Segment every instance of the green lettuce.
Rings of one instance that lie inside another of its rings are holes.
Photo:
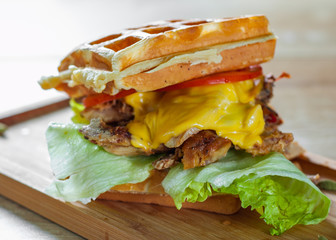
[[[84,139],[78,130],[82,125],[50,123],[46,134],[51,162],[51,166],[55,176],[56,180],[46,189],[46,193],[54,197],[62,199],[66,201],[80,201],[87,203],[112,187],[120,184],[141,182],[148,178],[153,168],[151,164],[158,156],[144,157],[143,156],[131,157],[119,156],[108,153],[102,148]]]
[[[74,114],[74,115],[71,119],[73,123],[84,124],[88,124],[90,123],[87,119],[83,118],[80,114],[85,108],[85,106],[77,102],[72,98],[69,103],[70,106]]]
[[[243,209],[251,205],[251,209],[263,209],[261,217],[268,224],[274,225],[271,231],[271,235],[278,235],[289,229],[296,224],[317,224],[327,217],[331,202],[306,176],[281,154],[277,153],[272,153],[265,156],[253,157],[248,153],[232,150],[230,150],[226,157],[217,162],[204,167],[184,170],[182,164],[180,164],[171,169],[162,184],[166,192],[173,198],[178,209],[181,208],[184,201],[192,202],[203,201],[214,192],[239,195]]]
[[[331,202],[307,177],[280,153],[272,153],[265,156],[253,157],[248,153],[232,150],[226,156],[217,162],[204,167],[184,170],[181,163],[171,169],[162,183],[165,190],[174,200],[177,208],[180,209],[184,201],[193,202],[205,200],[214,193],[225,193],[238,195],[244,208],[251,206],[252,210],[257,209],[266,223],[272,225],[271,234],[279,235],[296,224],[314,224],[318,223],[327,217]],[[100,147],[83,138],[78,130],[83,125],[75,124],[63,124],[51,123],[46,133],[51,161],[51,165],[56,179],[46,190],[49,195],[68,201],[80,201],[87,203],[112,187],[120,184],[141,182],[148,178],[152,169],[152,162],[159,156],[145,156],[129,157],[110,154]]]

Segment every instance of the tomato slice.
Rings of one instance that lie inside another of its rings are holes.
[[[105,94],[101,93],[102,94],[96,94],[90,95],[84,98],[83,101],[83,105],[86,107],[91,107],[95,105],[110,101],[121,98],[125,97],[136,92],[134,89],[129,89],[131,90],[121,90],[118,94],[114,95]]]
[[[158,91],[168,91],[187,88],[192,87],[208,85],[228,83],[242,81],[259,77],[263,74],[261,66],[257,65],[258,66],[251,66],[247,68],[241,70],[224,72],[213,74],[208,76],[195,79],[170,86],[161,89],[155,90]]]

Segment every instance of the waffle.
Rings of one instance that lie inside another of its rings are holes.
[[[71,87],[82,85],[97,92],[102,92],[115,95],[120,89],[135,89],[139,91],[150,91],[195,78],[222,71],[234,70],[268,61],[273,57],[276,41],[274,36],[268,29],[268,21],[266,16],[259,16],[249,16],[237,18],[227,18],[211,20],[180,20],[162,21],[140,27],[127,29],[120,33],[110,35],[92,42],[83,44],[63,59],[58,69],[61,73],[69,70],[69,66],[77,66],[77,71],[73,68],[70,74],[74,71],[71,81],[67,81]],[[57,79],[50,83],[47,79],[40,82],[43,88],[55,87],[66,79]]]
[[[82,67],[89,66],[103,69],[111,71],[121,71],[134,64],[143,61],[169,55],[174,53],[187,51],[217,44],[247,39],[269,34],[268,25],[268,19],[264,16],[252,16],[254,17],[228,18],[213,20],[200,20],[184,21],[180,20],[162,21],[141,27],[135,28],[130,28],[121,33],[113,34],[87,44],[84,44],[63,60],[59,68],[60,71],[66,70],[70,64]],[[90,58],[85,52],[87,51],[94,53]],[[106,59],[100,63],[102,57]]]
[[[112,188],[111,190],[104,193],[97,198],[103,200],[108,200],[139,203],[156,204],[163,206],[171,207],[175,207],[174,201],[170,196],[166,194],[161,184],[163,180],[167,173],[161,171],[153,170],[150,177],[143,182],[132,184],[128,184],[118,185]],[[183,208],[196,209],[204,211],[213,212],[224,214],[234,214],[240,209],[241,205],[239,198],[233,195],[227,194],[222,194],[218,195],[214,194],[214,195],[208,198],[203,202],[194,202],[196,203],[184,202],[183,204]]]

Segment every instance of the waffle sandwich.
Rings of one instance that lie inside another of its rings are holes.
[[[162,21],[141,27],[133,28],[81,45],[62,60],[58,69],[60,75],[42,78],[39,83],[43,89],[54,88],[67,93],[71,99],[70,105],[74,111],[73,124],[51,123],[47,131],[47,137],[52,166],[56,179],[47,191],[51,195],[69,201],[79,201],[88,202],[95,198],[131,202],[138,202],[190,208],[227,214],[235,213],[242,206],[258,210],[266,222],[273,225],[272,234],[280,234],[297,223],[306,224],[317,223],[326,217],[331,202],[288,160],[301,154],[303,150],[293,143],[292,133],[283,133],[277,128],[283,121],[269,104],[276,77],[263,75],[260,64],[273,58],[277,38],[270,32],[266,16],[257,15],[244,17],[209,20],[182,20]]]

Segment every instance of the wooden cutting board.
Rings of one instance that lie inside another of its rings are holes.
[[[296,226],[279,237],[272,237],[269,233],[270,226],[266,225],[256,212],[252,212],[248,209],[241,209],[237,214],[229,216],[193,210],[178,209],[151,205],[105,201],[96,201],[86,205],[79,203],[67,203],[51,198],[42,192],[52,182],[52,176],[44,133],[50,121],[63,122],[69,122],[71,114],[70,109],[63,109],[49,113],[65,105],[64,102],[52,106],[52,108],[45,107],[15,116],[8,117],[1,120],[11,125],[4,137],[0,137],[0,194],[24,206],[74,232],[86,238],[93,239],[274,239],[318,239],[318,234],[330,239],[336,239],[336,194],[326,192],[327,196],[333,201],[330,214],[326,220],[320,224],[307,226]],[[331,160],[312,154],[310,156],[315,163],[299,160],[304,172],[310,174],[318,173],[323,177],[336,180],[336,167]]]

